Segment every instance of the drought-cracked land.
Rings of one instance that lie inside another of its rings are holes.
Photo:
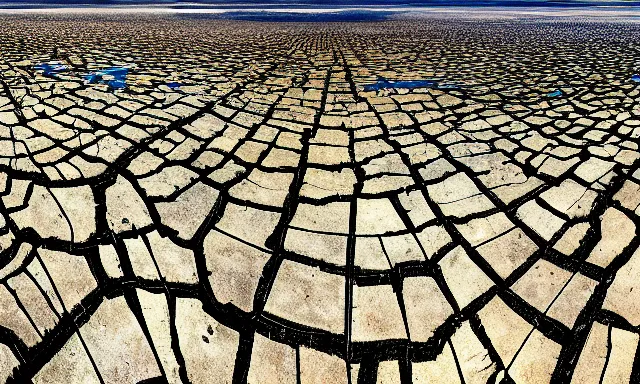
[[[416,383],[623,383],[640,381],[640,359],[636,359],[640,330],[640,81],[640,25],[621,20],[427,17],[369,23],[277,23],[150,16],[139,16],[0,15],[0,381],[15,383]],[[86,80],[86,74],[114,67],[128,69],[124,87]],[[425,81],[427,85],[403,87],[397,82]],[[44,62],[60,67],[52,71],[41,70]]]

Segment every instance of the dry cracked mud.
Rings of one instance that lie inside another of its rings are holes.
[[[519,383],[619,383],[640,381],[640,360],[636,358],[640,328],[640,161],[640,84],[630,80],[640,67],[640,26],[622,21],[521,19],[461,19],[437,17],[367,23],[267,23],[167,17],[3,15],[0,25],[0,380],[15,383]],[[87,84],[83,75],[113,66],[129,68],[125,89],[115,90],[104,84]],[[437,78],[446,87],[363,89],[381,78],[400,81]],[[67,69],[47,76],[34,66],[55,61]]]

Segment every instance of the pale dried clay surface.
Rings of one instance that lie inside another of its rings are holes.
[[[640,68],[640,27],[624,21],[535,19],[470,19],[432,18],[368,23],[268,23],[162,17],[4,15],[0,23],[0,381],[15,383],[459,383],[619,383],[640,381],[638,350],[640,315],[640,218],[640,86],[630,79]],[[83,74],[114,66],[130,67],[124,91],[84,82]],[[380,77],[392,80],[438,79],[442,87],[364,91]],[[47,77],[33,66],[56,60],[69,69]]]

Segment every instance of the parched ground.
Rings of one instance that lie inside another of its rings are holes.
[[[426,18],[375,23],[283,24],[164,17],[1,16],[0,30],[0,380],[15,383],[416,383],[619,383],[640,381],[640,360],[635,359],[640,333],[640,160],[640,84],[630,80],[640,69],[640,24],[591,20]],[[125,91],[83,82],[83,74],[113,66],[130,67]],[[380,77],[392,80],[438,79],[451,87],[363,91]],[[60,60],[70,70],[45,77],[33,65]]]

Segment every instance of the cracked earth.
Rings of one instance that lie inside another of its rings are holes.
[[[4,16],[0,33],[0,378],[6,382],[61,383],[619,383],[640,381],[640,363],[635,359],[640,329],[640,239],[636,236],[640,222],[640,84],[630,80],[640,67],[640,28],[622,21],[423,19],[347,24],[260,23],[160,17]],[[84,82],[83,74],[115,66],[129,67],[124,91]],[[401,81],[436,78],[455,87],[363,90],[379,78]],[[45,77],[35,64],[61,62],[68,70]]]

